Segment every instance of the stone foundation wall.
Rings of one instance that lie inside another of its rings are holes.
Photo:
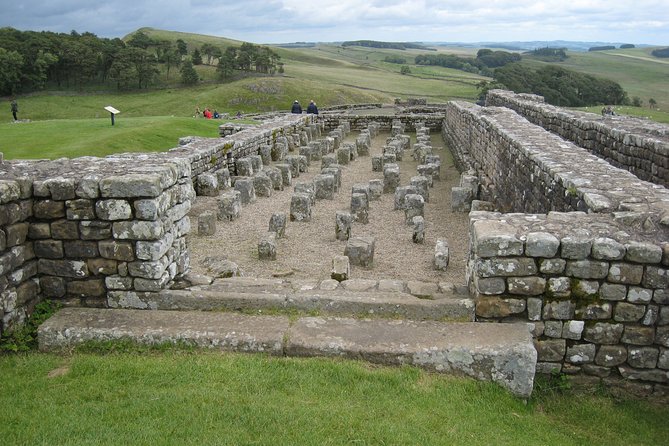
[[[381,131],[391,132],[393,120],[399,120],[405,125],[406,131],[415,131],[414,123],[421,122],[433,132],[440,132],[442,128],[443,117],[443,113],[440,114],[408,114],[404,115],[400,114],[396,115],[363,115],[333,114],[319,115],[318,121],[323,123],[324,127],[327,131],[334,129],[343,121],[348,121],[352,131],[360,131],[368,128],[369,124],[375,122],[379,124]]]
[[[9,161],[0,159],[0,292],[0,333],[20,324],[36,303],[45,298],[56,299],[67,305],[107,306],[109,302],[140,301],[140,294],[160,291],[175,277],[189,271],[189,258],[185,235],[190,231],[190,221],[187,215],[194,197],[193,179],[199,174],[227,168],[231,160],[257,153],[261,145],[269,145],[315,131],[312,116],[282,116],[253,128],[247,128],[224,138],[182,138],[183,145],[165,153],[115,155],[104,158],[87,157],[49,161]]]
[[[496,208],[513,213],[470,212],[470,256],[466,273],[470,291],[476,299],[477,321],[511,321],[526,320],[532,323],[539,360],[538,372],[556,371],[578,375],[579,380],[592,384],[600,382],[634,387],[633,392],[644,394],[655,392],[666,394],[669,377],[669,245],[669,192],[663,187],[639,180],[629,172],[614,167],[586,151],[527,121],[509,109],[461,103],[450,103],[442,132],[460,165],[477,173],[481,180],[481,194],[492,200]]]
[[[544,103],[542,97],[524,94],[520,95],[506,90],[491,90],[486,97],[486,105],[507,107],[515,111],[530,121],[584,148],[615,166],[629,171],[642,180],[665,186],[669,186],[669,126],[642,119],[625,116],[603,116],[596,114],[561,108]]]

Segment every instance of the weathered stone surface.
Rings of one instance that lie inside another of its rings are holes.
[[[383,180],[378,179],[374,179],[369,181],[370,200],[374,201],[380,199],[383,193]]]
[[[626,325],[624,329],[623,335],[621,341],[626,344],[639,345],[649,345],[653,344],[655,337],[655,331],[654,327],[647,327]]]
[[[611,367],[617,366],[624,363],[627,359],[627,350],[624,346],[618,345],[602,345],[599,349],[595,357],[595,363],[600,366]]]
[[[625,246],[626,250],[625,260],[638,263],[657,264],[661,262],[663,253],[662,248],[658,245],[649,243],[631,242]]]
[[[480,317],[489,318],[501,318],[524,312],[526,307],[526,302],[521,299],[502,298],[495,296],[482,296],[476,299],[476,315]]]
[[[103,258],[122,261],[131,261],[135,260],[135,255],[133,245],[131,242],[126,242],[110,240],[106,240],[98,242],[98,247],[100,254]]]
[[[572,320],[573,321],[568,321],[563,324],[562,338],[567,339],[576,340],[580,340],[582,336],[585,324],[584,321]]]
[[[215,235],[216,231],[216,222],[217,218],[215,213],[212,211],[206,211],[201,213],[198,217],[198,234],[202,236],[208,236]]]
[[[297,182],[294,187],[294,192],[299,193],[303,193],[307,194],[311,197],[311,201],[312,207],[316,202],[316,198],[314,184],[313,182]]]
[[[195,191],[198,196],[209,196],[214,197],[218,195],[219,191],[219,184],[217,175],[210,173],[206,172],[201,174],[196,177],[195,186]]]
[[[303,193],[295,193],[291,196],[290,213],[290,221],[307,222],[311,221],[312,213],[311,201],[311,197],[307,194]]]
[[[538,257],[551,258],[555,256],[559,248],[560,243],[558,238],[552,234],[545,232],[532,232],[527,235],[525,254],[530,257]]]
[[[256,196],[253,179],[246,177],[242,177],[236,179],[234,186],[235,191],[240,192],[240,200],[242,205],[246,205],[255,202]]]
[[[471,204],[475,197],[473,196],[470,188],[464,187],[452,187],[451,190],[451,210],[455,212],[469,212],[471,209]]]
[[[101,179],[99,184],[101,196],[111,198],[153,197],[157,197],[162,192],[161,179],[160,175],[144,174],[128,174],[117,176],[111,176]]]
[[[423,217],[424,215],[425,202],[424,198],[420,195],[416,194],[407,194],[404,199],[405,203],[405,220],[406,224],[411,225],[414,217],[418,216]]]
[[[367,194],[361,193],[352,193],[351,196],[350,209],[351,207],[351,214],[354,220],[360,223],[365,224],[369,223],[369,203]]]
[[[656,368],[659,355],[659,349],[654,347],[628,347],[628,354],[627,363],[634,368],[647,369],[651,369]]]
[[[78,199],[74,200],[66,200],[66,215],[67,219],[72,220],[92,220],[96,218],[96,215],[93,203],[93,200],[85,199]]]
[[[242,209],[241,198],[241,193],[236,190],[219,195],[217,215],[218,220],[226,220],[231,221],[240,217]]]
[[[314,177],[314,187],[316,199],[327,199],[331,200],[334,198],[335,186],[335,179],[334,175],[325,174],[321,174]]]
[[[428,178],[424,176],[415,176],[410,178],[410,185],[416,189],[416,193],[422,196],[425,202],[429,202],[429,198],[430,196],[429,192],[430,182]]]
[[[537,355],[525,326],[476,324],[443,324],[432,322],[365,320],[326,318],[301,318],[291,329],[287,350],[288,354],[297,356],[318,355],[365,358],[371,361],[389,364],[411,364],[443,372],[451,371],[488,379],[499,383],[518,396],[527,397],[531,392]]]
[[[566,259],[579,260],[585,259],[590,255],[593,242],[591,239],[577,236],[567,236],[561,239],[561,257]]]
[[[342,182],[342,167],[338,164],[333,164],[328,167],[321,170],[321,174],[330,175],[334,175],[334,191],[337,192],[340,190]]]
[[[164,230],[162,223],[158,221],[118,221],[113,223],[112,228],[113,237],[117,239],[136,240],[155,240],[159,239],[163,236]],[[52,233],[53,231],[53,224],[52,226]]]
[[[493,277],[497,276],[504,277],[514,277],[531,276],[537,274],[537,269],[535,260],[531,258],[503,258],[486,258],[478,260],[475,267],[479,277]]]
[[[595,357],[596,353],[596,348],[595,344],[576,344],[572,346],[567,348],[565,359],[569,362],[573,364],[585,364],[594,362]]]
[[[292,175],[291,166],[288,164],[283,163],[281,164],[276,164],[275,166],[281,173],[283,185],[284,187],[289,186],[292,184]]]
[[[265,167],[264,172],[267,177],[271,179],[273,189],[281,191],[284,189],[283,179],[281,171],[277,168],[273,166]]]
[[[214,173],[218,182],[219,189],[226,189],[231,187],[231,179],[230,172],[227,167],[223,167],[225,168],[217,169]]]
[[[271,217],[269,223],[269,232],[275,232],[278,239],[284,237],[285,233],[287,217],[286,213],[274,213]]]
[[[618,324],[602,322],[598,322],[592,325],[588,325],[585,329],[584,340],[597,344],[609,344],[611,345],[619,343],[623,332],[624,326],[623,324]]]
[[[566,266],[566,262],[564,259],[556,258],[550,259],[543,259],[539,261],[540,268],[540,272],[544,274],[562,274],[565,270]]]
[[[350,268],[349,257],[345,256],[335,256],[332,263],[331,278],[339,282],[346,281],[350,278]]]
[[[652,300],[653,294],[653,290],[639,287],[633,287],[629,287],[627,298],[628,303],[648,303]]]
[[[544,303],[543,318],[546,320],[554,319],[561,320],[566,320],[573,319],[575,312],[576,303],[569,301],[549,301]]]
[[[567,261],[566,273],[568,276],[585,279],[602,279],[608,276],[609,265],[607,262],[586,260],[579,260],[575,261]]]
[[[254,189],[256,196],[263,197],[271,197],[273,190],[273,184],[271,179],[266,175],[262,172],[257,174],[252,178]]]
[[[587,320],[602,320],[611,318],[612,310],[612,304],[607,302],[605,303],[591,303],[584,306],[579,306],[576,310],[575,314],[577,318]]]
[[[353,220],[353,216],[350,212],[342,211],[337,211],[335,215],[335,238],[341,241],[345,241],[349,239],[351,234],[351,228]]]
[[[566,341],[563,339],[549,339],[545,340],[538,340],[534,342],[537,352],[537,357],[538,361],[562,361],[566,352]]]
[[[365,236],[363,237],[353,237],[348,240],[344,253],[345,256],[349,257],[350,264],[365,267],[371,267],[373,263],[375,244],[375,237]]]
[[[545,278],[533,276],[534,277],[511,277],[507,279],[507,284],[509,293],[519,295],[534,296],[543,294],[546,288],[546,282]]]
[[[556,277],[548,279],[547,286],[548,292],[552,295],[558,297],[569,297],[571,294],[571,282],[570,278],[564,277]]]
[[[644,269],[642,265],[637,265],[626,263],[612,263],[610,266],[607,278],[608,282],[619,283],[637,285],[641,283]]]
[[[669,269],[662,268],[654,266],[647,266],[646,265],[641,285],[647,288],[660,289],[669,289]]]
[[[401,178],[400,177],[400,169],[399,165],[390,163],[392,164],[384,164],[383,169],[383,177],[384,184],[383,193],[394,193],[396,188],[400,185]]]
[[[65,256],[69,258],[91,258],[98,257],[99,255],[97,242],[93,241],[72,240],[64,242],[64,248]]]
[[[640,370],[625,366],[619,366],[618,369],[621,375],[624,379],[629,380],[636,381],[634,380],[648,381],[661,383],[665,383],[669,382],[669,372],[657,369],[653,370]]]
[[[447,239],[438,239],[435,245],[434,262],[434,266],[436,270],[441,271],[445,271],[448,266],[450,258],[450,251]]]
[[[425,238],[425,219],[421,216],[415,216],[412,220],[413,231],[412,238],[413,243],[422,244]]]
[[[394,196],[394,210],[406,210],[406,204],[405,197],[410,194],[416,194],[418,193],[417,189],[413,186],[400,186],[395,189]]]
[[[59,277],[78,278],[83,278],[89,276],[88,268],[86,262],[77,260],[63,260],[39,259],[38,264],[38,270],[40,274]]]
[[[252,177],[255,172],[253,168],[253,164],[250,158],[246,157],[240,158],[235,160],[235,166],[237,176]]]
[[[253,352],[281,355],[283,350],[283,338],[288,329],[289,321],[287,317],[275,316],[271,317],[242,315],[233,313],[174,311],[153,311],[104,309],[66,308],[61,310],[40,327],[38,334],[39,346],[41,351],[69,350],[80,343],[95,341],[131,340],[140,344],[158,345],[169,343],[184,342],[198,347],[226,351]],[[113,306],[128,308],[151,308],[151,293],[132,293],[122,292],[114,295]]]
[[[34,247],[35,255],[40,258],[51,259],[55,259],[64,258],[64,253],[63,242],[59,240],[39,240],[34,242]]]
[[[261,238],[258,243],[258,255],[260,260],[276,260],[277,251],[276,236],[276,232],[266,232]]]
[[[644,316],[645,310],[645,306],[641,305],[637,305],[624,302],[620,302],[616,304],[614,312],[614,320],[620,322],[637,322]]]
[[[625,256],[626,250],[624,245],[611,238],[598,238],[593,241],[592,250],[592,255],[595,259],[608,260],[620,260]]]
[[[237,277],[243,275],[238,265],[226,258],[212,257],[206,257],[202,263],[210,274],[214,277],[219,278]]]
[[[473,223],[472,227],[474,252],[479,257],[518,256],[523,254],[524,250],[523,243],[516,235],[514,228],[510,225],[503,222],[487,220],[480,220]]]
[[[66,292],[66,281],[63,277],[43,276],[39,278],[40,288],[44,296],[48,298],[59,298],[65,296]]]

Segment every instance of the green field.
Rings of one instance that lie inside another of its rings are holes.
[[[3,101],[5,109],[0,109],[0,150],[7,159],[31,157],[57,158],[65,156],[102,155],[119,151],[152,151],[169,149],[175,145],[178,137],[187,135],[216,136],[216,125],[221,123],[190,122],[196,107],[208,107],[230,115],[272,111],[287,111],[294,100],[298,99],[304,104],[313,99],[321,108],[348,103],[379,103],[392,104],[396,98],[423,97],[434,103],[442,103],[452,99],[474,101],[478,96],[477,84],[486,77],[442,67],[413,65],[414,58],[425,50],[395,50],[319,44],[311,48],[274,48],[285,64],[285,73],[281,75],[258,77],[239,76],[230,82],[222,83],[216,82],[216,67],[203,65],[196,67],[203,81],[199,86],[187,88],[179,86],[179,71],[173,68],[168,76],[163,67],[160,77],[171,87],[124,93],[113,91],[99,91],[89,86],[82,91],[45,91],[18,97],[21,118],[32,122],[12,125],[8,102]],[[620,108],[617,112],[649,117],[660,122],[669,122],[669,62],[650,56],[650,49],[637,49],[582,53],[569,52],[570,57],[561,64],[568,68],[613,79],[621,84],[631,97],[638,96],[647,105],[650,98],[657,100],[657,110],[630,107]],[[205,43],[215,44],[222,48],[242,43],[224,38],[143,28],[151,38],[173,40],[184,39],[191,50]],[[476,48],[434,47],[437,52],[475,57]],[[121,111],[114,129],[108,128],[108,114],[102,108],[110,104]],[[401,65],[383,61],[388,55],[404,57],[411,72],[406,75],[400,74]],[[546,63],[525,57],[523,64],[538,66]]]
[[[599,395],[573,395],[539,389],[527,405],[494,384],[428,373],[412,367],[395,368],[377,367],[358,362],[317,359],[273,358],[255,355],[133,351],[103,355],[87,353],[60,356],[35,353],[0,357],[0,434],[4,444],[86,445],[91,444],[201,445],[238,444],[278,445],[404,445],[572,445],[595,444],[620,445],[661,445],[669,441],[668,408],[642,402],[622,401]]]

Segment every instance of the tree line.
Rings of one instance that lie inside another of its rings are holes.
[[[164,67],[167,80],[173,68],[180,68],[181,83],[192,84],[199,82],[199,77],[192,65],[218,63],[219,79],[228,79],[237,71],[271,74],[284,71],[279,55],[269,48],[246,43],[238,47],[228,47],[224,50],[212,44],[205,44],[189,52],[188,44],[182,39],[174,40],[154,39],[141,31],[135,32],[126,42],[118,38],[101,38],[90,32],[57,33],[46,31],[20,31],[6,26],[0,30],[0,94],[5,95],[35,91],[50,86],[57,88],[81,88],[88,85],[114,85],[118,90],[143,89],[166,82],[159,80],[160,66]]]
[[[522,58],[520,54],[503,51],[495,51],[488,49],[482,49],[477,52],[476,58],[468,57],[464,57],[447,54],[423,54],[415,56],[415,63],[418,65],[431,65],[457,69],[468,72],[491,76],[492,74],[492,69],[503,66],[509,63],[518,61]]]

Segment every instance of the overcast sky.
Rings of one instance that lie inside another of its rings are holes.
[[[422,0],[201,0],[163,0],[159,1],[135,0],[0,0],[0,27],[9,26],[22,30],[87,31],[102,37],[121,37],[144,26],[168,30],[206,34],[259,43],[271,43],[305,41],[335,41],[365,39],[392,41],[444,41],[455,42],[560,40],[640,43],[669,45],[669,0],[663,0]]]

